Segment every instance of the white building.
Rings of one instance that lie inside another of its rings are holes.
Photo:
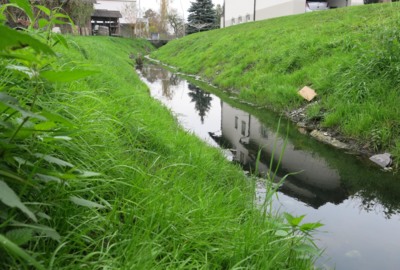
[[[298,14],[305,13],[306,9],[306,0],[252,0],[248,1],[238,0],[224,0],[224,11],[221,20],[221,28],[251,21],[255,21],[278,17]],[[363,4],[363,0],[326,0],[331,8],[336,8]]]
[[[120,20],[120,24],[125,24],[136,23],[137,14],[138,12],[136,2],[135,0],[126,0],[120,1],[116,0],[110,1],[112,0],[97,0],[94,6],[95,9],[104,9],[108,10],[119,11],[120,12],[122,16]]]

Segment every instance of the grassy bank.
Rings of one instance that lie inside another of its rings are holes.
[[[296,92],[307,84],[318,92],[317,102],[308,107],[306,121],[319,123],[321,127],[333,129],[351,139],[356,139],[364,147],[378,152],[386,150],[399,157],[400,153],[399,97],[400,41],[400,3],[390,3],[346,8],[305,14],[249,23],[193,35],[171,42],[151,55],[188,73],[197,74],[211,81],[219,87],[231,91],[242,99],[283,112],[304,106],[306,103]]]
[[[0,32],[14,36],[10,44],[0,43],[0,49],[7,57],[0,57],[1,123],[1,156],[0,184],[13,192],[0,192],[0,222],[0,269],[204,269],[311,269],[315,250],[304,235],[320,225],[300,224],[301,219],[286,215],[286,219],[255,208],[253,203],[254,187],[239,168],[226,161],[222,154],[181,129],[166,108],[150,98],[147,87],[139,81],[130,55],[143,54],[153,48],[147,41],[118,39],[105,37],[77,37],[67,40],[68,49],[58,45],[53,50],[24,35],[0,26]],[[22,40],[26,46],[16,47]],[[41,42],[52,40],[45,36]],[[57,36],[53,40],[65,42]]]

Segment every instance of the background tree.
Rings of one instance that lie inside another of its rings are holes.
[[[187,33],[190,34],[202,31],[207,31],[216,28],[216,11],[214,8],[214,4],[209,0],[196,0],[195,2],[191,2],[191,6],[188,11],[189,11],[188,22]]]
[[[80,34],[82,34],[82,28],[86,28],[87,31],[90,26],[90,19],[93,12],[93,5],[95,2],[95,0],[64,0],[66,1],[58,0],[31,0],[30,2],[35,4],[44,6],[49,9],[53,9],[57,7],[62,7],[63,12],[67,14],[78,28]],[[24,21],[26,18],[25,13],[20,9],[10,8],[7,13],[7,19],[10,26],[14,27],[25,26]],[[37,17],[39,18],[44,15],[39,9],[33,9]],[[10,2],[7,0],[0,0],[0,4],[4,4]],[[66,31],[70,31],[72,29],[67,29],[66,25],[62,25]]]
[[[149,23],[149,31],[152,33],[160,33],[160,14],[159,14],[155,11],[151,9],[149,9],[145,11],[144,16],[145,19],[148,19]]]
[[[185,23],[184,25],[184,20],[178,13],[176,9],[171,9],[167,17],[168,22],[171,27],[176,38],[184,36],[185,31],[184,29]]]
[[[58,7],[62,7],[66,14],[70,16],[74,23],[79,27],[87,27],[90,23],[90,19],[94,9],[93,4],[97,1],[93,0],[67,0],[61,1],[63,0],[39,0],[38,3],[51,9]]]
[[[130,36],[133,37],[134,37],[135,33],[136,13],[137,15],[136,8],[136,4],[134,3],[125,3],[121,12],[123,17],[124,17],[125,21],[126,24],[129,25],[130,32]]]
[[[80,34],[82,34],[82,28],[89,28],[92,14],[94,9],[93,5],[94,1],[92,0],[70,0],[65,3],[65,4],[64,8],[66,12],[71,18],[75,24],[78,28]]]
[[[161,0],[160,5],[160,17],[159,32],[165,39],[168,34],[168,14],[169,0]]]

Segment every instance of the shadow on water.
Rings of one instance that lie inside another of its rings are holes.
[[[151,95],[162,102],[174,112],[182,126],[200,137],[210,144],[225,150],[225,154],[233,161],[241,164],[244,169],[263,176],[267,174],[272,158],[274,165],[278,163],[279,154],[285,146],[276,181],[290,173],[297,173],[288,177],[280,189],[280,197],[285,211],[299,211],[313,218],[322,221],[331,235],[321,235],[322,247],[326,248],[328,256],[334,258],[336,269],[376,269],[379,265],[385,269],[396,269],[400,262],[400,257],[393,258],[392,254],[393,250],[400,250],[400,235],[395,231],[390,231],[391,226],[400,225],[400,177],[381,171],[366,160],[317,142],[306,135],[300,133],[295,125],[279,118],[276,114],[235,102],[219,91],[203,83],[196,82],[187,77],[183,78],[155,65],[147,64],[139,71],[143,80],[150,88]],[[378,238],[375,234],[373,242],[368,242],[369,232],[378,231]],[[276,131],[279,120],[284,128],[280,133]],[[256,167],[257,155],[261,148],[261,159]],[[375,246],[379,251],[370,250],[366,245]],[[356,227],[342,225],[351,221]],[[218,93],[219,97],[213,94]]]

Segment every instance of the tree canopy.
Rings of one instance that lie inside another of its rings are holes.
[[[176,37],[184,36],[185,32],[185,27],[184,20],[178,13],[176,9],[171,9],[167,17],[168,22],[173,31],[173,33],[175,36]]]
[[[161,29],[160,27],[160,23],[161,17],[160,19],[160,14],[155,11],[151,9],[147,9],[144,14],[144,18],[149,20],[149,31],[152,33],[160,33]]]
[[[188,11],[189,11],[188,22],[187,33],[190,34],[202,31],[207,31],[216,28],[216,11],[213,4],[211,0],[196,0],[195,2],[191,2],[191,6]]]

